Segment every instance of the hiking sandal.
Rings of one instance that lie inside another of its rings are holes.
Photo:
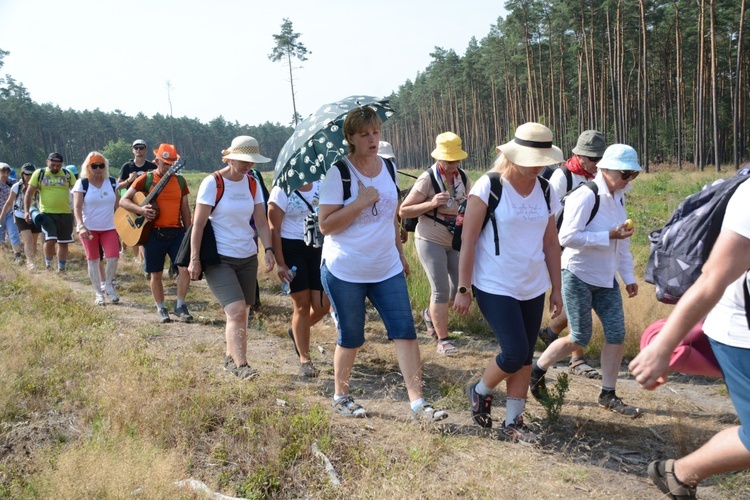
[[[458,354],[458,350],[453,343],[452,339],[445,338],[447,339],[439,339],[437,342],[437,351],[439,354],[443,354],[447,356],[452,356]]]
[[[429,308],[425,308],[422,312],[422,318],[425,324],[427,331],[427,333],[431,335],[434,339],[438,339],[436,331],[430,315]]]
[[[665,461],[654,461],[649,464],[648,471],[648,475],[654,484],[659,488],[662,493],[667,494],[669,498],[689,500],[697,498],[696,493],[697,488],[684,483],[677,478],[674,473],[674,460],[670,459]]]
[[[575,357],[577,358],[572,358],[568,366],[570,373],[592,379],[597,379],[601,376],[598,371],[589,365],[587,363],[585,357]]]

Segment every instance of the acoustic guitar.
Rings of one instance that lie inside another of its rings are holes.
[[[130,212],[122,207],[118,207],[114,215],[114,222],[116,230],[123,242],[129,246],[135,246],[144,244],[147,240],[156,219],[150,220],[144,216]],[[134,202],[141,207],[152,204],[153,200],[158,196],[172,176],[184,167],[186,162],[183,158],[179,158],[147,195],[141,192],[136,192],[133,198]]]

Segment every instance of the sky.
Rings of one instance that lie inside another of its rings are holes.
[[[26,87],[35,102],[58,104],[62,109],[120,111],[128,115],[170,115],[170,98],[173,116],[195,118],[206,123],[220,116],[231,122],[253,125],[269,122],[290,124],[293,116],[288,64],[268,60],[275,45],[273,35],[280,33],[284,18],[289,18],[309,53],[305,62],[294,60],[294,85],[298,112],[305,117],[325,104],[355,94],[381,97],[396,91],[406,80],[412,80],[429,65],[435,46],[454,50],[462,56],[472,36],[482,40],[504,12],[502,0],[382,0],[378,2],[335,0],[0,0],[0,49],[9,51],[0,74],[8,74]]]

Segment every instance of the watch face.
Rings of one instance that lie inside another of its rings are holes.
[[[467,287],[463,286],[461,286],[458,288],[458,292],[462,294],[466,294],[468,291]]]

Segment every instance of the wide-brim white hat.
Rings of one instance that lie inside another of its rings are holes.
[[[632,171],[641,171],[642,169],[638,162],[638,158],[636,150],[631,146],[623,144],[613,144],[607,148],[596,167],[609,170]]]
[[[222,151],[223,160],[233,159],[256,163],[266,163],[272,160],[260,154],[259,151],[258,141],[254,138],[250,136],[239,136],[234,138],[229,148]]]
[[[516,129],[514,139],[505,144],[497,146],[496,150],[503,153],[511,162],[519,166],[528,167],[539,167],[557,164],[565,161],[562,151],[552,144],[553,134],[549,128],[539,123],[530,122],[522,125]]]

